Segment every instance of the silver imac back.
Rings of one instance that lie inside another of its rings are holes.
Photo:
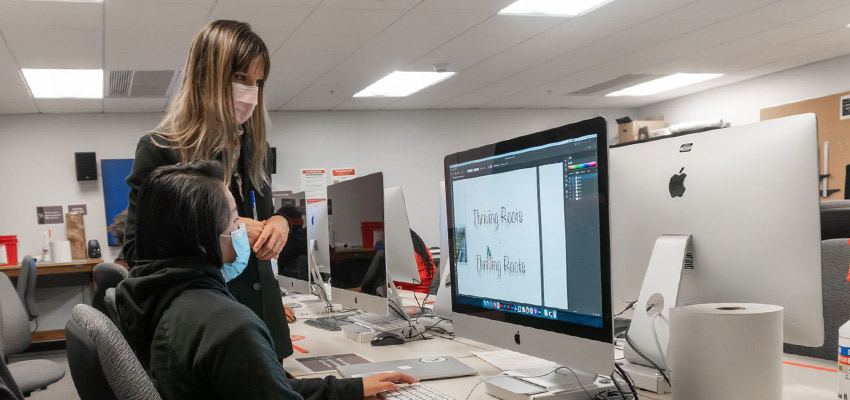
[[[318,268],[320,272],[330,274],[329,246],[330,248],[328,225],[328,218],[327,201],[312,202],[308,201],[306,212],[307,218],[305,222],[308,240],[308,244],[315,241],[316,247],[307,253],[310,259]]]
[[[812,113],[718,130],[664,138],[614,147],[610,151],[610,175],[613,306],[615,312],[637,298],[655,241],[662,234],[692,234],[694,269],[683,273],[679,305],[718,302],[750,302],[784,306],[784,337],[786,343],[808,346],[821,346],[824,338],[821,279],[817,123]]]
[[[405,199],[402,188],[397,186],[384,189],[384,194],[386,250],[387,268],[393,281],[417,284],[421,283],[418,267],[414,251]]]

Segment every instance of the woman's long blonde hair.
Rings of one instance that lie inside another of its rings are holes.
[[[161,146],[176,149],[184,161],[220,159],[225,167],[225,183],[229,185],[233,170],[233,134],[239,127],[235,120],[231,86],[231,78],[235,72],[246,71],[256,59],[263,63],[263,80],[259,85],[258,103],[251,117],[245,124],[245,135],[251,149],[250,160],[246,160],[246,176],[257,189],[268,183],[269,177],[266,171],[266,115],[263,99],[263,83],[269,74],[270,60],[268,49],[260,37],[252,31],[249,24],[235,21],[219,20],[207,24],[193,39],[180,89],[171,103],[163,120],[151,133],[166,139],[167,143],[156,143]]]

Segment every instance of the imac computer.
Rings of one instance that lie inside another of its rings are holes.
[[[281,199],[281,211],[286,214],[291,224],[289,237],[277,260],[278,268],[278,280],[281,288],[294,293],[311,293],[310,276],[308,262],[308,245],[307,230],[305,226],[306,205],[305,192],[300,192],[286,195]]]
[[[784,339],[786,343],[819,347],[825,338],[822,302],[820,221],[819,211],[817,122],[813,113],[795,116],[728,128],[613,146],[610,151],[612,267],[615,311],[623,309],[628,301],[638,300],[628,334],[637,349],[665,370],[669,329],[667,314],[670,307],[701,303],[733,302],[770,304],[784,307]],[[661,260],[673,242],[672,265],[656,264],[653,260]],[[631,363],[646,364],[628,345],[625,354]],[[648,314],[659,312],[662,318],[653,318]]]
[[[607,128],[605,118],[600,117],[449,155],[445,159],[445,177],[447,198],[448,250],[451,267],[453,323],[456,335],[549,360],[573,368],[596,374],[610,375],[615,371],[610,285],[607,160]],[[575,382],[571,372],[560,370],[555,375],[563,373]]]
[[[332,298],[335,303],[367,312],[384,316],[388,315],[388,291],[386,267],[386,239],[384,233],[384,186],[382,173],[376,173],[327,186],[327,203],[330,246],[329,250]]]
[[[307,201],[306,212],[307,217],[305,221],[309,250],[307,255],[311,265],[315,265],[322,274],[330,274],[329,246],[330,248],[328,225],[327,201]]]

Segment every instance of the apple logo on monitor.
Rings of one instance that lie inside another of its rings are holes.
[[[687,175],[688,174],[683,173],[684,167],[682,167],[678,174],[673,175],[670,179],[669,184],[669,191],[672,198],[678,197],[682,197],[686,189],[684,185],[684,181]]]
[[[518,345],[522,344],[521,343],[521,336],[519,331],[517,331],[517,332],[514,336],[515,343]]]

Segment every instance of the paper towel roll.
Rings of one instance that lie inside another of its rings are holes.
[[[71,247],[70,241],[64,240],[66,241],[51,241],[51,255],[53,263],[65,263],[72,262]]]
[[[725,400],[750,399],[781,400],[782,395],[783,310],[781,306],[758,304],[718,304],[702,304],[673,308],[670,313],[670,329],[669,358],[674,400]]]

